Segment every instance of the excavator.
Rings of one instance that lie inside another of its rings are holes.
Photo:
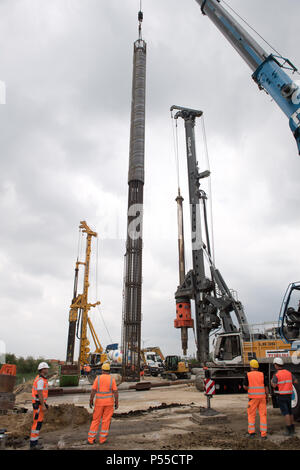
[[[194,327],[190,313],[190,300],[194,299],[195,307],[197,359],[206,370],[206,375],[215,381],[217,391],[242,391],[242,381],[252,358],[258,359],[262,370],[269,382],[274,372],[273,357],[281,356],[285,357],[285,366],[300,380],[300,304],[293,300],[296,294],[300,293],[300,282],[290,284],[284,297],[277,326],[255,332],[248,322],[241,302],[236,299],[212,260],[210,245],[206,205],[207,195],[200,187],[201,180],[210,176],[210,171],[199,171],[196,154],[194,128],[196,118],[202,117],[203,111],[177,106],[171,106],[171,113],[176,110],[174,119],[183,118],[185,126],[189,192],[189,199],[191,210],[192,256],[193,268],[182,278],[175,294],[176,304],[181,303],[185,310],[177,308],[177,315],[174,326],[182,329]],[[286,58],[267,53],[221,4],[221,0],[197,0],[203,14],[208,16],[252,69],[252,77],[260,89],[265,91],[272,97],[289,119],[289,123],[300,153],[300,91],[298,85],[286,72],[297,72],[296,67]],[[293,385],[293,413],[296,418],[300,418],[300,385]],[[182,346],[185,351],[187,343],[186,331],[182,336]],[[209,266],[210,276],[206,276],[204,258]],[[179,263],[182,263],[182,245],[179,254]],[[205,242],[202,231],[202,219],[204,223]],[[179,224],[179,238],[184,227]],[[236,316],[237,326],[232,319],[232,314]],[[213,345],[212,354],[209,348]],[[276,402],[273,395],[273,406]]]

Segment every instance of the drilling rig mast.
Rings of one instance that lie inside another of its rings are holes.
[[[89,273],[91,250],[91,243],[92,237],[97,237],[97,233],[91,230],[85,221],[81,221],[79,227],[82,232],[87,234],[86,241],[86,253],[84,262],[76,260],[74,287],[72,303],[70,307],[68,340],[66,362],[73,365],[74,359],[74,351],[76,335],[76,327],[79,328],[79,323],[81,319],[80,332],[80,346],[79,359],[78,361],[81,366],[88,363],[89,350],[89,341],[87,335],[87,328],[91,323],[88,315],[90,308],[99,305],[99,301],[93,304],[88,303]],[[82,264],[85,268],[84,272],[83,293],[81,294],[77,294],[79,268]],[[93,327],[90,326],[93,335]]]

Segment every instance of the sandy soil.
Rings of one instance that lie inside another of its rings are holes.
[[[268,441],[262,441],[259,436],[259,421],[257,417],[257,437],[253,440],[247,439],[247,395],[219,395],[214,397],[211,404],[214,409],[227,415],[227,421],[201,424],[197,424],[191,420],[193,414],[198,414],[207,404],[206,397],[191,384],[154,389],[147,391],[120,391],[120,407],[116,411],[112,420],[109,438],[104,445],[88,446],[86,441],[92,413],[88,406],[89,394],[68,395],[49,398],[48,403],[50,407],[41,432],[42,441],[45,449],[73,449],[138,450],[142,449],[153,450],[163,450],[180,449],[184,450],[211,449],[268,449],[273,450],[300,449],[300,424],[296,423],[296,436],[292,438],[283,437],[284,423],[279,411],[268,404]],[[29,438],[32,415],[30,403],[24,395],[25,401],[17,403],[28,408],[28,413],[0,416],[0,427],[6,427],[8,432],[7,447],[13,449],[27,449],[29,445]]]

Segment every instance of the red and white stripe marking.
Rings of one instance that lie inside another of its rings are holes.
[[[205,389],[205,394],[208,395],[214,395],[215,393],[215,382],[213,380],[209,379],[204,379]]]

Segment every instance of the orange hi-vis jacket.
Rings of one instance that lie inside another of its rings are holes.
[[[46,401],[48,397],[48,380],[45,378],[39,375],[38,375],[35,379],[33,383],[32,392],[32,403],[40,402],[39,401],[38,391],[37,384],[38,386],[38,381],[41,380],[43,381],[43,389],[41,390],[43,395],[44,401]]]
[[[114,405],[114,398],[113,391],[117,391],[117,387],[114,378],[109,374],[102,374],[96,378],[92,388],[96,391],[96,405],[103,406],[107,406]]]
[[[292,383],[293,383],[292,377],[292,373],[290,371],[283,369],[281,369],[276,372],[277,381],[278,391],[275,392],[279,394],[279,395],[283,395],[292,394],[293,392],[293,387]]]
[[[266,396],[265,388],[264,383],[264,375],[262,372],[258,371],[252,371],[247,373],[249,386],[248,384],[248,398],[250,399],[265,398]]]

